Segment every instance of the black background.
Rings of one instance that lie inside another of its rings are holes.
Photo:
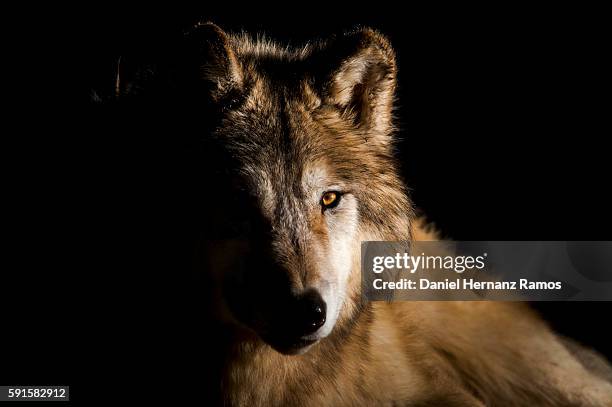
[[[608,28],[598,19],[599,11],[551,8],[443,8],[397,10],[381,4],[377,10],[355,10],[357,6],[292,5],[292,9],[232,4],[228,12],[204,6],[127,10],[123,7],[99,6],[62,19],[42,18],[34,36],[38,51],[26,72],[37,71],[55,90],[27,99],[22,128],[14,133],[5,152],[8,165],[6,188],[8,237],[1,287],[3,324],[1,332],[7,350],[0,365],[3,384],[71,384],[73,399],[112,398],[112,392],[97,385],[122,384],[121,394],[129,393],[124,385],[131,382],[141,391],[152,384],[198,383],[199,363],[210,363],[202,349],[212,346],[208,328],[198,323],[198,284],[191,284],[189,237],[181,236],[189,207],[177,179],[182,158],[170,148],[174,134],[198,130],[193,123],[156,127],[89,101],[93,90],[101,96],[111,92],[117,57],[156,49],[198,20],[212,20],[228,31],[264,32],[272,38],[295,45],[360,25],[373,26],[389,36],[399,56],[398,117],[402,170],[415,202],[446,237],[461,240],[610,240],[609,100]],[[612,357],[612,335],[607,328],[611,303],[534,303],[556,329]]]

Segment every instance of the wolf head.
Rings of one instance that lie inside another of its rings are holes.
[[[361,29],[296,49],[282,47],[267,40],[226,33],[214,24],[206,23],[197,26],[187,34],[189,57],[183,57],[193,69],[176,82],[185,85],[185,77],[192,76],[191,93],[208,107],[201,112],[213,125],[201,135],[206,147],[202,149],[199,187],[206,190],[205,220],[203,224],[205,269],[212,277],[221,318],[253,332],[276,350],[285,354],[303,353],[316,342],[330,335],[338,325],[349,324],[360,308],[360,245],[363,240],[407,240],[410,236],[411,206],[398,175],[394,156],[392,115],[397,72],[394,52],[386,38],[372,29]]]

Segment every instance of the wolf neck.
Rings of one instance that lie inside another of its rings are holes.
[[[231,348],[223,377],[223,390],[224,396],[229,405],[293,405],[292,398],[295,394],[306,394],[316,391],[326,394],[337,389],[326,388],[337,383],[336,377],[340,372],[357,371],[346,364],[350,362],[359,363],[355,355],[366,358],[369,328],[371,321],[371,310],[369,306],[364,306],[351,319],[335,329],[332,334],[315,345],[303,355],[289,356],[278,353],[258,338],[252,337],[237,338]],[[344,357],[344,353],[351,353],[353,358]],[[325,383],[319,377],[326,377]],[[359,337],[359,344],[354,340]]]

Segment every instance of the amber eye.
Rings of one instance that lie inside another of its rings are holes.
[[[325,210],[326,209],[332,208],[337,206],[340,200],[340,193],[332,191],[329,191],[324,193],[321,199],[321,204]]]

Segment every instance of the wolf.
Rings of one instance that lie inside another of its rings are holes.
[[[263,37],[228,33],[209,21],[187,31],[184,45],[167,71],[174,89],[187,89],[202,141],[198,174],[207,201],[199,250],[200,270],[206,277],[207,317],[216,322],[214,335],[221,336],[224,346],[210,351],[222,354],[222,364],[211,386],[220,389],[219,404],[223,406],[612,406],[611,369],[596,353],[557,336],[526,304],[497,302],[365,302],[361,294],[360,245],[362,241],[404,241],[437,239],[418,217],[401,178],[395,151],[394,109],[397,78],[396,54],[387,37],[372,28],[361,28],[299,47],[285,47]],[[132,80],[117,77],[116,96],[148,95],[154,69],[144,69]]]

